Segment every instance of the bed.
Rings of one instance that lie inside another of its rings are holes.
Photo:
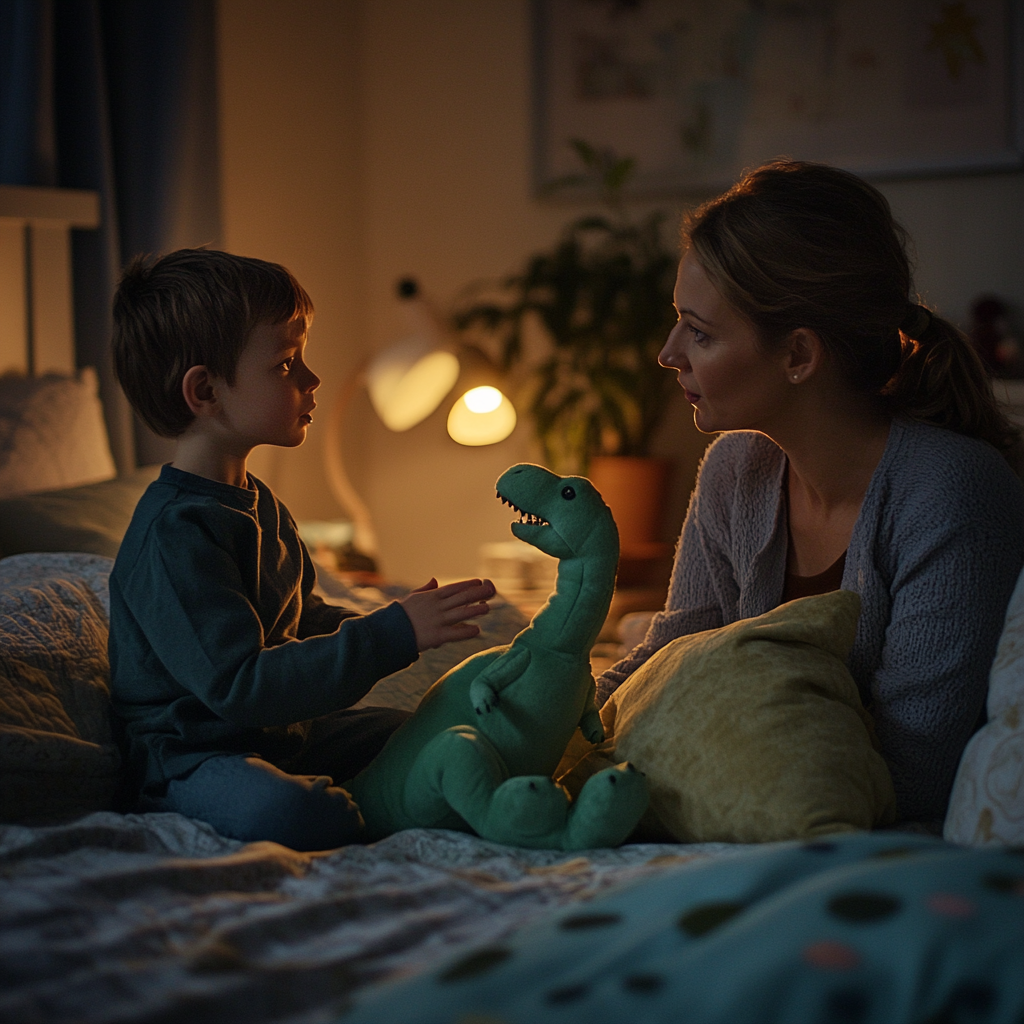
[[[30,294],[23,317],[1,324],[4,358],[22,373],[0,382],[0,1021],[275,1021],[723,1021],[1024,1021],[1023,707],[1024,590],[1017,589],[994,670],[988,723],[966,752],[943,838],[907,828],[759,844],[647,842],[573,853],[505,847],[459,832],[413,828],[377,843],[304,855],[272,843],[241,844],[181,815],[124,813],[120,789],[120,762],[109,719],[106,650],[109,570],[134,503],[157,470],[150,466],[116,477],[105,438],[94,372],[74,370],[73,350],[64,342],[63,364],[43,365],[18,354],[32,315]],[[509,640],[527,621],[515,606],[498,598],[480,638],[433,652],[378,685],[365,701],[411,708],[432,681],[469,652]],[[325,598],[367,611],[401,592],[395,585],[359,585],[324,570],[319,583]],[[33,224],[9,197],[0,206],[0,246],[24,246]],[[0,267],[22,267],[4,287],[25,291],[25,262],[6,252]]]

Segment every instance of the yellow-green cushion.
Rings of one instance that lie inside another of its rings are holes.
[[[889,772],[873,741],[873,730],[845,661],[854,639],[860,608],[859,596],[845,590],[789,602],[763,615],[672,641],[635,672],[612,696],[601,711],[607,735],[614,737],[615,760],[629,760],[648,775],[652,811],[679,841],[764,842],[876,827],[895,820],[895,797]]]

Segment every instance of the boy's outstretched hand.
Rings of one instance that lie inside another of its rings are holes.
[[[413,626],[418,649],[422,652],[451,641],[467,639],[479,635],[479,626],[464,620],[487,614],[489,607],[485,602],[496,594],[492,581],[478,579],[464,580],[439,587],[436,579],[432,578],[427,584],[413,591],[400,601]]]

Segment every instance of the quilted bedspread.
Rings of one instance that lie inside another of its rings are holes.
[[[175,814],[122,815],[99,811],[68,825],[44,827],[0,826],[0,1022],[95,1022],[315,1022],[333,1020],[352,1006],[354,995],[430,968],[462,949],[504,941],[511,933],[563,906],[591,900],[616,887],[715,856],[735,857],[734,848],[712,844],[694,847],[641,845],[576,854],[513,849],[444,830],[409,830],[372,846],[351,846],[319,854],[301,854],[272,843],[245,844],[222,837],[203,824]]]

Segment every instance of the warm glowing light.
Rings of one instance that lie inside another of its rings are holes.
[[[490,386],[480,386],[470,390],[463,396],[463,400],[470,411],[476,414],[484,414],[492,412],[498,408],[503,399],[503,395],[497,388]]]
[[[459,361],[451,352],[433,350],[419,338],[412,338],[389,349],[376,359],[367,372],[367,385],[372,404],[379,417],[390,430],[405,431],[422,421],[434,411],[454,385],[459,375]]]
[[[468,392],[457,401],[450,412],[447,423],[448,433],[458,443],[468,446],[481,446],[497,443],[508,437],[516,426],[517,418],[513,405],[498,389],[491,387],[477,387]]]

